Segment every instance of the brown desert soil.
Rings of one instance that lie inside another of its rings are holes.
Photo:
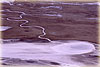
[[[10,9],[8,10],[13,11],[17,11],[26,13],[26,15],[23,15],[21,20],[26,20],[30,22],[26,24],[23,25],[26,26],[32,26],[29,28],[30,27],[24,28],[26,27],[20,27],[20,23],[21,24],[25,22],[19,21],[8,20],[5,18],[15,17],[19,17],[20,15],[20,13],[8,12],[2,12],[2,14],[7,14],[1,17],[5,19],[2,20],[2,26],[8,26],[13,27],[10,29],[2,32],[2,38],[5,39],[19,38],[22,39],[37,39],[39,35],[43,34],[42,31],[42,29],[34,27],[35,26],[41,26],[45,28],[46,35],[44,37],[48,38],[52,40],[77,40],[88,41],[97,43],[98,41],[98,21],[95,19],[87,19],[90,18],[98,18],[98,11],[97,13],[98,6],[96,5],[70,5],[58,3],[52,4],[45,3],[45,4],[40,3],[36,2],[32,3],[26,2],[14,2],[14,5],[12,6],[8,4],[4,3],[2,5],[2,10]],[[45,14],[59,14],[63,17],[52,16],[42,15]],[[49,8],[41,9],[41,7],[47,7],[49,6],[62,7],[60,8]],[[19,3],[23,5],[18,5]],[[55,12],[57,13],[52,13]]]

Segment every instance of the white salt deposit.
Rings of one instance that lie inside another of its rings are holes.
[[[74,55],[87,53],[91,52],[95,50],[95,48],[92,43],[87,42],[83,41],[77,41],[73,40],[75,41],[61,42],[57,41],[53,41],[49,43],[27,43],[23,42],[11,43],[6,43],[2,44],[2,57],[18,58],[28,60],[32,59],[33,60],[47,60],[57,62],[61,64],[61,65],[65,65],[65,67],[66,67],[66,65],[69,67],[74,67],[72,66],[79,67],[81,66],[79,65],[83,65],[83,64],[72,60],[70,56],[70,55]]]
[[[16,0],[0,0],[0,3],[5,3],[14,2]]]
[[[92,43],[80,41],[70,41],[72,42],[65,43],[61,42],[63,43],[56,42],[46,43],[21,43],[23,42],[15,43],[7,43],[3,44],[2,51],[3,49],[3,56],[6,57],[21,58],[27,58],[31,59],[34,58],[32,57],[37,58],[33,56],[37,55],[35,56],[46,55],[74,55],[88,53],[94,51],[95,49],[94,45]],[[27,56],[32,56],[30,57]]]
[[[58,17],[62,17],[62,15],[60,14],[44,14],[42,15],[49,16],[53,16],[54,18],[54,16]]]
[[[5,31],[13,27],[5,26],[0,26],[0,31]]]
[[[76,41],[78,42],[73,41],[75,42],[63,43],[62,44],[52,47],[52,51],[53,50],[56,52],[58,52],[58,54],[73,55],[78,54],[82,54],[91,52],[95,50],[95,48],[93,44],[88,42],[82,42],[78,41],[80,42]]]

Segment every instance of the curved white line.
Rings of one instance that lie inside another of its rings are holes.
[[[26,20],[20,20],[20,19],[24,18],[22,16],[26,14],[24,12],[19,12],[19,11],[10,11],[10,10],[7,10],[9,12],[21,13],[21,15],[19,17],[10,17],[10,18],[17,19],[17,20],[13,20],[13,21],[26,21],[24,23],[20,24],[20,27],[31,27],[31,26],[23,26],[25,24],[28,23],[29,21]],[[7,18],[7,20],[9,20],[12,21],[12,19]],[[18,20],[19,19],[19,20]]]
[[[45,39],[51,42],[52,41],[48,38],[44,38],[42,37],[46,35],[45,30],[46,29],[40,26],[33,26],[41,29],[42,29],[43,34],[38,36],[38,38],[43,39]]]
[[[7,20],[14,21],[26,21],[24,23],[20,24],[20,27],[33,27],[31,26],[25,26],[23,25],[30,22],[26,20],[19,20],[23,18],[22,16],[27,14],[23,13],[25,12],[13,11],[11,11],[7,9],[8,13],[9,12],[21,13],[22,14],[18,17],[9,17],[15,19],[16,19],[18,20],[14,20],[7,18]],[[52,41],[48,38],[43,38],[45,37],[42,37],[46,35],[45,30],[46,29],[41,26],[33,26],[41,29],[42,29],[42,33],[44,34],[38,36],[38,38],[43,39],[47,39],[45,40]]]

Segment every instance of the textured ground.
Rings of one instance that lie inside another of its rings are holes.
[[[27,38],[32,40],[33,38],[36,39],[39,35],[43,34],[42,31],[42,29],[34,27],[35,25],[41,26],[45,28],[45,32],[48,34],[44,36],[53,40],[82,40],[94,42],[97,42],[98,30],[97,14],[98,14],[97,9],[97,5],[87,5],[89,4],[83,5],[69,5],[65,3],[66,4],[58,3],[51,4],[49,3],[30,3],[22,2],[24,3],[15,2],[14,5],[11,5],[3,3],[2,8],[4,10],[6,10],[1,14],[6,14],[1,17],[3,17],[2,24],[3,26],[7,26],[14,27],[6,31],[2,32],[3,34],[3,36],[1,36],[5,39],[10,38],[16,38],[27,39]],[[30,21],[27,23],[23,25],[26,26],[32,26],[30,27],[20,27],[19,25],[25,22],[26,21],[13,21],[17,19],[11,18],[14,17],[18,17],[22,14],[21,13],[13,12],[8,12],[11,11],[17,11],[26,13],[21,17],[23,18],[17,20],[25,20]],[[8,17],[11,20],[7,20]],[[6,11],[8,8],[9,11]],[[79,4],[81,4],[80,2]],[[21,4],[23,5],[20,5]]]
[[[40,3],[36,2],[32,3],[26,2],[14,2],[13,5],[8,5],[10,4],[4,3],[2,5],[2,10],[5,10],[3,11],[2,12],[2,26],[8,26],[13,27],[10,29],[2,32],[2,38],[5,39],[6,39],[4,42],[8,42],[10,40],[8,39],[12,39],[10,44],[13,41],[14,41],[18,42],[15,40],[12,40],[15,39],[20,39],[17,41],[21,41],[28,42],[41,42],[43,43],[48,41],[40,39],[37,37],[43,34],[43,30],[42,29],[38,27],[33,27],[36,26],[40,26],[44,28],[45,30],[46,35],[42,37],[44,37],[48,38],[52,40],[60,40],[64,41],[69,40],[76,40],[87,41],[95,43],[98,43],[98,20],[97,22],[98,14],[97,10],[98,6],[96,5],[87,5],[89,4],[81,5],[73,5],[66,3],[57,3],[59,2],[53,3]],[[60,65],[60,63],[52,61],[44,60],[24,60],[17,58],[3,57],[2,60],[4,61],[3,65],[29,65],[33,64],[44,65]],[[80,55],[77,55],[71,56],[71,59],[80,63],[82,63],[88,65],[96,65],[98,62],[98,56],[96,51],[95,51],[92,53]],[[32,26],[30,27],[24,27],[26,26]],[[77,4],[83,4],[81,3],[83,2],[79,3]],[[97,48],[97,45],[94,46]],[[25,23],[27,21],[29,22],[27,23]],[[65,59],[67,57],[66,55]],[[22,25],[24,26],[19,26]]]

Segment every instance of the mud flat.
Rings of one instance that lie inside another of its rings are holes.
[[[44,37],[48,38],[52,40],[80,40],[94,42],[98,43],[98,14],[97,10],[98,6],[97,4],[90,4],[82,2],[76,3],[78,2],[74,3],[58,2],[53,3],[47,2],[46,3],[44,2],[38,3],[40,2],[29,3],[31,2],[14,2],[13,5],[11,5],[7,3],[3,3],[2,6],[2,10],[5,10],[3,11],[2,12],[2,26],[8,26],[13,27],[10,29],[2,32],[2,38],[4,39],[19,38],[23,40],[27,39],[31,39],[32,40],[37,39],[39,35],[43,34],[42,29],[38,28],[33,26],[40,26],[44,28],[45,30],[46,35],[42,37]],[[19,26],[22,24],[23,24],[23,27]],[[26,26],[31,26],[29,27],[24,27]]]

